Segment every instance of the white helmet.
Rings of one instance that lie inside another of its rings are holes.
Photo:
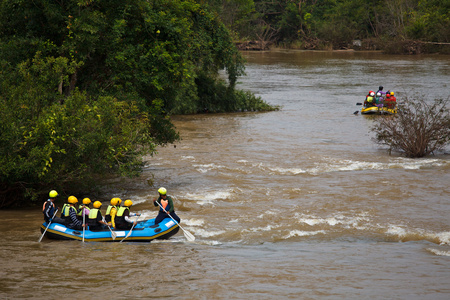
[[[376,93],[372,92],[371,91],[370,96],[375,96],[375,94]]]
[[[378,96],[376,97],[380,97],[381,95],[381,93],[379,91],[376,95]]]

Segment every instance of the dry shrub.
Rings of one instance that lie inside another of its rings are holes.
[[[406,99],[399,107],[398,114],[386,117],[381,117],[376,119],[376,123],[373,129],[376,133],[375,141],[379,144],[389,146],[389,151],[398,151],[403,152],[405,156],[413,158],[422,157],[444,148],[450,141],[450,113],[447,107],[449,100],[435,100],[430,102],[422,98],[415,100]]]

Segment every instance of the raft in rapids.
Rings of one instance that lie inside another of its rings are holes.
[[[89,242],[120,242],[120,240],[134,242],[149,242],[155,239],[167,239],[176,234],[179,230],[178,224],[168,217],[160,223],[155,225],[155,219],[151,219],[144,221],[138,222],[128,237],[129,230],[119,230],[112,229],[113,233],[108,228],[98,231],[84,230],[84,241]],[[67,227],[62,224],[55,223],[51,223],[44,235],[51,239],[62,240],[76,240],[83,241],[83,230],[74,230]],[[47,227],[48,223],[44,222],[41,226],[41,233],[43,233]],[[113,238],[114,234],[117,238]]]

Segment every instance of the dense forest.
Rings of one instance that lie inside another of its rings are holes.
[[[262,49],[272,46],[302,49],[346,49],[350,48],[374,50],[382,50],[392,53],[406,53],[411,54],[425,52],[437,52],[450,53],[450,1],[446,0],[272,0],[207,0],[208,4],[220,17],[223,22],[234,33],[234,39],[243,41],[242,45],[250,48]],[[256,45],[247,41],[257,41]]]

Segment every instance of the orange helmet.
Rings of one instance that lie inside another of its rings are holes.
[[[118,198],[112,198],[110,202],[110,203],[112,206],[116,206],[118,203]]]
[[[78,199],[74,196],[69,196],[68,198],[68,202],[71,204],[75,204],[78,203]]]

